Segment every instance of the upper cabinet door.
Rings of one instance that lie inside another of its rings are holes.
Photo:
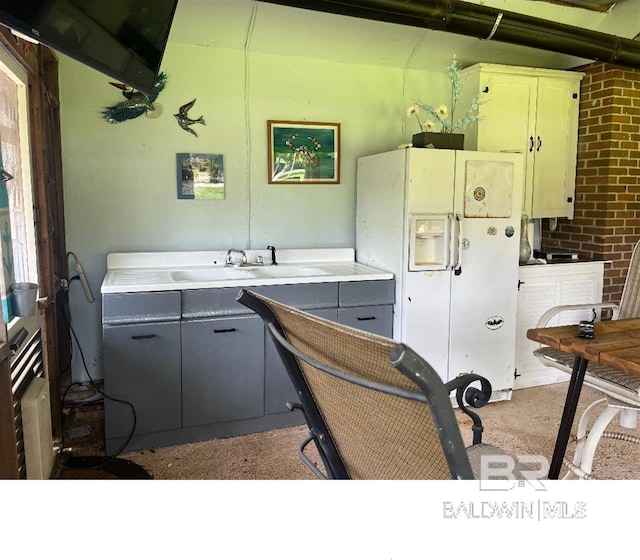
[[[579,83],[565,79],[542,77],[538,79],[536,124],[534,178],[534,186],[533,192],[531,217],[573,217],[573,204],[575,187],[579,98]]]
[[[538,78],[507,74],[486,75],[480,87],[486,90],[480,110],[481,119],[478,129],[478,149],[482,151],[501,152],[519,152],[525,154],[524,174],[525,186],[522,190],[522,213],[530,213],[532,200],[530,187],[533,183],[534,171],[533,150],[535,138],[536,122],[536,99]]]

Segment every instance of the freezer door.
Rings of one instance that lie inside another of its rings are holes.
[[[450,150],[411,148],[403,151],[407,154],[407,209],[409,213],[447,214],[453,212],[456,151]]]
[[[448,381],[449,359],[450,305],[451,271],[423,271],[421,272],[409,272],[406,277],[406,288],[403,305],[404,314],[402,340],[408,344],[411,348],[427,360],[444,381]]]

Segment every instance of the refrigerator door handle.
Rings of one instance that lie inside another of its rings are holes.
[[[444,270],[450,270],[453,266],[452,262],[454,257],[455,249],[455,236],[454,225],[455,219],[453,214],[447,214],[446,218],[447,222],[446,227],[446,241],[444,259],[445,260],[444,265]]]
[[[456,213],[454,219],[454,226],[453,244],[455,253],[454,256],[454,263],[455,263],[452,267],[455,275],[460,275],[462,271],[462,218],[460,214]]]

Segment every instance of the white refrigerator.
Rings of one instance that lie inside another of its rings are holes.
[[[408,344],[432,365],[445,382],[464,372],[472,372],[486,377],[491,383],[493,391],[491,400],[507,400],[511,398],[515,372],[515,348],[520,229],[523,181],[523,154],[407,148],[359,158],[357,165],[356,257],[359,262],[392,271],[396,280],[396,299],[394,309],[394,338]]]

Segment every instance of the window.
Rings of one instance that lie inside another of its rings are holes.
[[[38,283],[36,239],[35,233],[33,195],[31,172],[27,77],[26,70],[0,45],[0,148],[3,169],[14,178],[3,183],[7,192],[0,192],[3,198],[0,233],[0,242],[2,259],[3,313],[7,311],[4,307],[8,298],[8,289],[11,281]],[[25,320],[14,318],[8,324],[10,338],[22,329]],[[36,313],[33,319],[40,322],[40,315]],[[7,197],[9,207],[7,216]]]
[[[30,152],[27,101],[27,75],[24,70],[6,50],[0,47],[0,144],[3,168],[14,177],[5,183],[9,200],[9,209],[14,273],[16,282],[37,282],[37,266],[30,156]],[[6,232],[0,232],[1,237]]]

